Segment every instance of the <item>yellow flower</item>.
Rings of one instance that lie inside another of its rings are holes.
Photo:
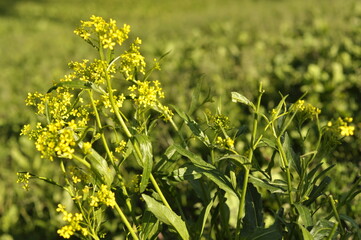
[[[58,208],[56,210],[57,212],[61,212],[63,215],[63,220],[68,223],[57,231],[57,233],[62,237],[67,239],[71,237],[77,231],[81,231],[81,232],[85,237],[88,233],[87,229],[82,227],[81,224],[83,220],[83,215],[80,213],[68,213],[65,208],[62,204],[58,204]]]
[[[349,136],[354,135],[354,133],[355,127],[353,126],[341,126],[339,127],[340,131],[340,134],[343,136]]]
[[[19,172],[18,171],[17,176],[18,176],[17,183],[21,183],[23,184],[22,188],[27,191],[29,190],[29,180],[31,177],[30,173],[26,172],[27,173]]]
[[[100,202],[106,205],[107,206],[114,207],[116,204],[115,198],[115,194],[110,190],[109,191],[107,185],[103,185],[105,184],[101,185],[99,190],[97,191],[96,195],[94,195],[90,197],[91,199],[90,206],[94,207],[98,207]]]

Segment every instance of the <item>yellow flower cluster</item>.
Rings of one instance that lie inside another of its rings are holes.
[[[309,118],[312,119],[319,115],[321,112],[322,111],[318,108],[308,103],[307,103],[303,100],[298,100],[293,106],[294,109],[292,110],[297,111],[304,113],[308,119]]]
[[[327,125],[330,128],[338,129],[337,130],[341,136],[345,137],[346,136],[350,136],[354,135],[355,127],[353,126],[348,125],[353,122],[353,118],[349,117],[347,117],[343,119],[341,118],[339,118],[334,122],[329,121]]]
[[[219,145],[220,148],[229,149],[233,149],[234,147],[234,140],[229,137],[223,138],[219,136],[218,136],[216,140],[216,144]]]
[[[56,210],[57,212],[61,212],[63,215],[63,220],[68,223],[57,231],[57,233],[62,237],[66,239],[69,239],[72,235],[73,237],[74,233],[80,231],[83,236],[87,236],[89,233],[87,229],[88,228],[84,228],[80,225],[83,220],[83,215],[80,213],[75,213],[75,214],[67,212],[62,204],[58,204],[58,208]]]
[[[104,93],[101,97],[101,101],[105,108],[109,108],[110,110],[110,112],[114,113],[108,93]],[[117,108],[121,108],[122,107],[124,102],[126,98],[125,98],[124,94],[119,94],[121,95],[113,95],[113,99]]]
[[[117,144],[119,145],[115,148],[115,152],[123,154],[125,154],[127,142],[126,142],[123,140],[122,140]]]
[[[92,82],[96,84],[104,84],[105,82],[106,76],[110,77],[114,77],[113,76],[116,71],[115,67],[114,65],[110,65],[105,61],[100,60],[98,59],[94,59],[93,62],[88,62],[90,61],[86,59],[81,62],[75,62],[73,61],[68,64],[69,68],[73,70],[73,72],[67,75],[62,79],[59,81],[64,82],[68,82],[72,81],[76,79],[87,82],[87,81]]]
[[[142,81],[136,80],[134,85],[133,85],[127,89],[130,90],[130,97],[134,100],[135,104],[141,108],[145,109],[149,107],[161,113],[165,120],[169,120],[173,116],[173,112],[169,108],[165,106],[160,103],[159,99],[164,98],[164,93],[162,89],[158,80],[154,81]]]
[[[164,98],[164,93],[160,85],[159,81],[141,81],[137,80],[134,85],[128,88],[131,92],[130,96],[138,106],[145,108],[148,107],[153,107],[158,104],[158,99],[160,98]]]
[[[225,130],[230,128],[229,123],[230,125],[230,121],[228,117],[222,114],[216,113],[218,114],[212,114],[210,110],[207,110],[206,113],[207,118],[208,116],[209,125],[214,129],[223,130],[221,129]]]
[[[23,184],[22,188],[27,191],[29,190],[29,180],[31,177],[30,173],[26,172],[27,173],[22,172],[18,172],[17,175],[18,176],[17,183],[21,183]]]
[[[105,184],[101,185],[99,190],[97,191],[96,195],[90,196],[91,199],[90,206],[94,207],[98,207],[99,205],[99,203],[105,204],[107,206],[113,207],[116,205],[115,196],[114,192],[108,189],[107,185],[103,185]]]
[[[142,56],[140,52],[140,47],[141,41],[139,38],[135,38],[137,39],[131,44],[130,49],[120,56],[121,58],[121,66],[120,71],[125,75],[126,79],[126,80],[130,80],[134,79],[134,71],[136,70],[143,74],[145,74],[145,69],[146,65],[144,56]]]
[[[41,158],[47,158],[52,161],[54,160],[54,157],[67,158],[71,159],[74,152],[75,140],[73,135],[73,131],[70,127],[66,127],[66,122],[61,120],[59,121],[55,121],[51,123],[46,127],[42,127],[39,122],[35,130],[29,130],[30,126],[29,125],[25,125],[22,131],[22,134],[28,134],[31,139],[35,139],[35,144],[36,148],[41,154]]]
[[[94,41],[98,42],[98,47],[101,48],[113,50],[116,44],[121,45],[128,37],[130,30],[130,26],[125,24],[124,23],[123,28],[118,28],[115,20],[111,19],[107,22],[101,17],[92,15],[90,18],[90,21],[81,21],[81,26],[73,32],[78,35],[85,40],[90,42],[94,42]]]

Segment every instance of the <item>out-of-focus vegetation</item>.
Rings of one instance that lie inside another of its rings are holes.
[[[0,180],[0,239],[26,239],[29,235],[33,239],[56,239],[57,217],[53,215],[57,203],[67,197],[63,192],[41,183],[41,187],[32,184],[30,192],[25,192],[16,183],[16,172],[24,170],[55,179],[59,178],[60,170],[45,165],[28,140],[19,136],[21,125],[33,120],[24,103],[27,93],[35,90],[46,91],[52,81],[62,77],[68,61],[89,58],[90,47],[80,42],[76,36],[69,38],[74,28],[79,25],[79,19],[86,19],[93,14],[116,19],[118,23],[131,24],[134,36],[140,36],[145,43],[143,50],[148,58],[158,57],[169,51],[158,77],[162,82],[168,101],[184,109],[188,108],[191,89],[199,85],[206,95],[210,86],[212,97],[222,109],[222,113],[239,119],[240,123],[247,121],[249,113],[228,105],[231,91],[243,92],[250,99],[255,99],[258,85],[261,80],[267,92],[263,99],[262,105],[272,108],[279,98],[279,93],[290,96],[293,101],[307,92],[305,99],[321,109],[323,114],[330,119],[349,116],[354,118],[355,123],[361,122],[360,94],[361,86],[361,2],[354,0],[311,1],[270,1],[266,0],[252,1],[210,0],[206,2],[190,0],[178,1],[126,1],[110,0],[104,1],[36,0],[2,0],[0,4],[0,38],[1,52],[0,65],[1,73],[0,104],[0,161],[1,165]],[[360,132],[358,128],[354,136],[341,145],[330,156],[328,164],[339,163],[331,173],[335,177],[330,187],[341,194],[355,181],[359,174],[360,164]],[[361,206],[351,203],[343,210],[360,222]],[[361,198],[355,197],[355,203]]]

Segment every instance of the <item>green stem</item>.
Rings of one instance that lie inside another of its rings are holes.
[[[115,206],[115,208],[116,210],[120,216],[123,222],[132,236],[134,240],[139,240],[138,236],[137,235],[136,231],[131,225],[129,222],[121,209],[117,203]]]
[[[249,179],[250,169],[248,165],[251,166],[252,165],[253,153],[256,147],[256,142],[258,143],[261,139],[256,140],[257,131],[259,118],[259,111],[262,97],[263,93],[262,84],[260,84],[259,89],[259,94],[257,102],[257,105],[254,114],[254,118],[252,130],[252,131],[249,154],[248,159],[248,163],[244,167],[245,171],[244,173],[244,177],[242,186],[241,197],[238,211],[238,215],[236,235],[236,240],[238,240],[240,237],[241,220],[243,217],[245,213],[245,201],[248,184]]]
[[[95,103],[93,96],[93,94],[92,90],[88,90],[91,102],[96,119],[96,122],[98,127],[101,131],[101,137],[103,144],[103,145],[110,160],[112,165],[115,166],[114,162],[114,158],[113,155],[110,150],[106,139],[104,134],[102,130],[102,125],[100,117],[96,106]]]
[[[342,223],[339,216],[337,209],[335,205],[335,200],[334,200],[332,195],[329,195],[329,199],[334,215],[337,221],[340,226],[341,232],[343,234],[345,234],[345,231],[343,227],[342,228]]]
[[[159,187],[159,186],[154,177],[151,172],[150,177],[150,179],[155,189],[159,195],[162,201],[165,205],[167,207],[172,210],[166,199],[163,194],[160,188]]]
[[[284,150],[279,136],[277,139],[277,147],[280,154],[281,161],[282,167],[286,172],[287,185],[289,194],[289,201],[291,205],[293,204],[292,187],[291,176],[290,172],[289,163]]]
[[[337,229],[338,225],[337,221],[332,228],[332,229],[329,235],[326,240],[332,240],[335,233]]]
[[[89,169],[91,169],[91,164],[89,163],[84,159],[74,154],[72,155],[73,159],[74,159],[80,163],[84,165]]]
[[[131,132],[129,130],[124,120],[121,115],[120,116],[119,110],[115,103],[111,84],[111,80],[109,76],[106,71],[106,76],[107,88],[111,105],[115,115],[118,121],[125,133],[128,138],[132,138],[133,136]],[[157,192],[160,196],[163,202],[167,207],[171,209],[171,208],[164,196],[155,179],[152,174],[153,173],[150,173],[150,177],[151,181]],[[135,151],[139,158],[142,159],[142,155],[139,148],[136,144],[133,144],[134,146]]]

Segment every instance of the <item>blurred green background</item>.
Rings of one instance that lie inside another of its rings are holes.
[[[238,91],[253,99],[257,94],[258,81],[262,81],[267,92],[263,105],[271,108],[279,97],[279,92],[290,95],[290,100],[295,100],[308,90],[307,100],[320,108],[325,119],[352,116],[356,124],[361,121],[360,107],[361,93],[361,2],[357,0],[260,0],[254,1],[248,0],[184,0],[180,1],[152,0],[0,0],[0,84],[0,165],[0,240],[15,239],[56,239],[57,217],[54,213],[57,203],[67,200],[66,194],[52,186],[40,182],[32,184],[27,193],[16,182],[16,171],[27,171],[55,179],[60,178],[60,170],[46,160],[40,159],[29,140],[18,136],[22,125],[34,120],[33,114],[24,104],[28,92],[46,91],[53,82],[67,73],[67,62],[95,56],[93,50],[72,32],[82,20],[87,20],[92,14],[117,20],[119,25],[126,23],[132,26],[132,36],[140,36],[143,41],[143,53],[149,59],[169,53],[162,65],[162,71],[155,76],[163,83],[167,101],[186,109],[192,88],[201,82],[205,93],[210,86],[215,101],[223,106],[222,111],[237,121],[245,120],[248,116],[236,116],[239,112],[230,103],[230,91]],[[360,132],[358,128],[354,136],[347,139],[330,158],[330,163],[339,162],[333,177],[338,179],[332,187],[341,193],[353,182],[360,171]],[[360,222],[361,207],[356,204],[345,209]]]

